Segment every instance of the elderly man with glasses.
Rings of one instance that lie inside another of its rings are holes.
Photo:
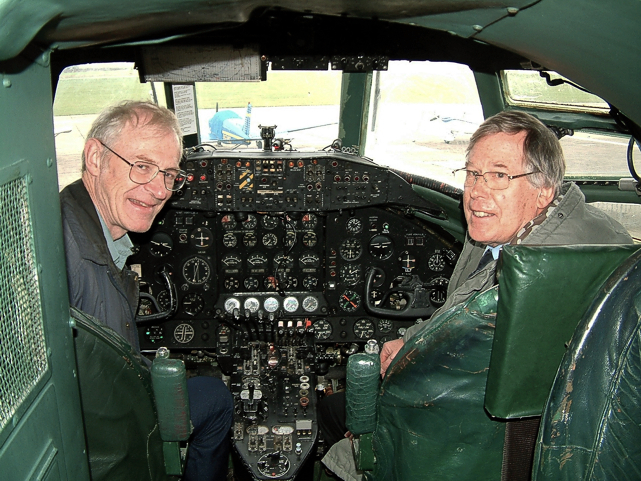
[[[516,111],[506,111],[489,118],[474,133],[468,146],[465,167],[454,172],[463,182],[464,190],[462,203],[467,223],[467,235],[463,249],[448,285],[446,302],[432,317],[467,300],[474,294],[492,287],[496,281],[496,267],[501,248],[504,244],[555,245],[582,244],[628,244],[633,242],[624,227],[595,207],[587,205],[580,189],[573,183],[563,183],[565,163],[561,146],[555,135],[543,124],[531,115]],[[345,431],[344,394],[328,396],[319,404],[319,422],[329,444],[336,442]],[[342,446],[335,446],[322,461],[344,479],[358,479],[354,472],[351,457]],[[385,343],[380,354],[382,376],[403,345],[421,328],[420,324],[408,329],[402,338]]]
[[[64,189],[60,195],[70,300],[71,305],[101,321],[122,336],[136,349],[140,349],[135,321],[139,295],[137,275],[125,265],[133,247],[127,232],[146,232],[172,194],[183,186],[186,174],[180,168],[182,153],[182,137],[178,121],[172,112],[148,102],[127,102],[108,109],[98,116],[88,134],[82,155],[82,178]],[[196,377],[188,380],[191,419],[194,429],[190,441],[184,480],[203,480],[226,479],[229,450],[228,432],[232,421],[233,399],[223,382],[216,377]]]

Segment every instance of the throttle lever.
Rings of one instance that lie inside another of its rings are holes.
[[[371,300],[371,291],[376,273],[383,271],[378,268],[373,268],[366,274],[365,285],[365,308],[369,313],[389,318],[425,318],[430,316],[435,310],[429,303],[428,292],[424,287],[423,283],[418,276],[403,277],[401,283],[396,288],[397,291],[403,291],[407,297],[408,301],[404,308],[400,310],[387,309],[376,307]],[[414,307],[418,304],[423,304],[426,299],[429,307],[424,308],[420,307]]]

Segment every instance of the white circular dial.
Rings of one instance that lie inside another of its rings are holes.
[[[289,296],[284,299],[283,304],[283,308],[288,312],[294,312],[298,309],[299,305],[299,301],[294,297],[293,296]]]
[[[233,313],[235,309],[240,309],[240,302],[237,298],[231,297],[226,300],[224,304],[224,308],[226,312],[231,314]]]
[[[254,297],[250,297],[245,300],[243,305],[245,310],[249,310],[252,314],[257,312],[260,306],[259,300]]]
[[[264,307],[265,311],[271,313],[276,311],[279,307],[279,300],[274,297],[268,297],[264,302]]]

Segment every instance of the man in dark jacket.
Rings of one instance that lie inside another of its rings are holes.
[[[447,301],[430,318],[435,319],[440,313],[471,298],[474,294],[491,288],[496,282],[496,267],[501,248],[504,244],[553,245],[592,244],[629,244],[633,242],[624,227],[597,208],[587,205],[580,189],[573,183],[563,183],[565,163],[561,146],[555,135],[543,124],[531,115],[516,111],[506,111],[489,118],[474,132],[467,149],[466,166],[458,171],[464,182],[463,206],[468,228],[464,247],[448,284]],[[319,405],[319,424],[331,443],[340,438],[345,431],[344,393],[326,397]],[[354,472],[351,454],[338,446],[322,461],[344,479],[358,479]],[[423,325],[418,324],[408,329],[403,338],[385,343],[381,351],[381,374],[383,375],[400,349]]]
[[[135,320],[139,296],[137,275],[124,265],[133,246],[126,232],[145,232],[150,228],[154,219],[172,194],[184,184],[184,173],[179,168],[182,150],[182,137],[177,119],[171,111],[147,102],[127,102],[106,110],[97,118],[88,134],[82,156],[82,178],[64,189],[60,197],[62,210],[70,304],[104,323],[122,336],[136,349],[140,349]],[[195,377],[187,381],[193,430],[183,480],[204,480],[225,479],[229,452],[228,432],[232,422],[233,398],[221,380],[213,377]]]

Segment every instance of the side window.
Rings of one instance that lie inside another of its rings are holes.
[[[125,99],[150,100],[154,98],[153,84],[149,83],[140,83],[137,71],[132,63],[111,63],[107,64],[91,64],[68,67],[62,72],[56,90],[54,102],[54,129],[58,170],[59,190],[80,177],[81,165],[81,155],[86,135],[94,119],[104,108]]]
[[[452,171],[464,165],[466,148],[471,135],[484,119],[476,85],[472,71],[466,66],[453,63],[418,61],[420,62],[390,61],[388,71],[374,72],[369,125],[365,154],[379,164],[453,184]]]

